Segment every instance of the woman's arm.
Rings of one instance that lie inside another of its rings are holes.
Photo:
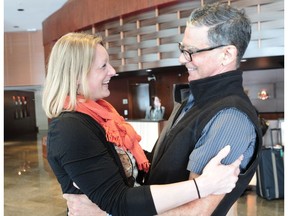
[[[92,118],[78,113],[71,113],[62,116],[58,119],[52,120],[48,134],[48,161],[61,185],[63,193],[67,193],[78,194],[83,193],[87,195],[92,202],[97,204],[106,211],[115,215],[134,215],[138,211],[143,213],[139,215],[151,215],[156,213],[149,186],[137,188],[131,188],[126,185],[124,179],[120,173],[119,166],[116,162],[113,154],[109,151],[114,148],[111,143],[106,142],[105,134],[101,131]],[[81,190],[73,186],[73,181],[77,184]]]
[[[235,184],[238,178],[239,170],[239,166],[241,162],[242,157],[236,160],[233,164],[229,165],[222,165],[221,160],[230,152],[230,147],[226,147],[220,151],[218,155],[213,158],[207,165],[204,170],[202,175],[198,177],[196,181],[199,191],[201,198],[209,195],[210,194],[222,194],[230,192],[235,186]],[[193,180],[172,184],[162,185],[153,185],[150,187],[153,200],[158,214],[159,214],[171,209],[182,205],[193,200],[198,199],[198,195],[197,191],[196,186]],[[96,206],[88,206],[83,205],[86,198],[78,195],[74,195],[64,194],[63,197],[67,200],[67,204],[70,210],[73,214],[90,216],[95,215],[97,210]],[[93,207],[95,211],[93,213]]]
[[[179,206],[199,198],[198,195],[196,185],[197,184],[199,191],[201,197],[205,197],[211,194],[220,194],[227,193],[231,192],[235,185],[238,179],[238,175],[240,171],[239,168],[242,158],[237,159],[232,165],[226,166],[221,164],[221,160],[227,156],[230,150],[230,146],[221,150],[218,155],[213,158],[207,165],[204,169],[203,174],[197,178],[196,183],[192,180],[172,184],[162,185],[151,185],[151,191],[154,203],[158,214]]]

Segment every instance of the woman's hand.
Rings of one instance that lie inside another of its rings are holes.
[[[197,185],[198,185],[201,197],[206,196],[210,194],[222,194],[231,192],[236,185],[240,171],[239,167],[243,158],[242,154],[236,161],[229,165],[225,165],[221,164],[221,160],[227,156],[230,151],[231,146],[226,146],[213,158],[210,161],[205,167],[202,174],[196,179]]]
[[[107,214],[106,212],[101,210],[97,205],[90,201],[90,199],[85,195],[68,194],[64,194],[63,197],[64,198],[67,200],[67,205],[69,210],[68,215],[69,216],[107,216]]]

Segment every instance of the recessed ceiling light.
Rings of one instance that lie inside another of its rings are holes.
[[[35,28],[30,28],[26,30],[29,32],[36,32],[38,30]]]

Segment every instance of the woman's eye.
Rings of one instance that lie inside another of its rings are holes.
[[[101,67],[104,68],[108,65],[106,64],[105,64]]]

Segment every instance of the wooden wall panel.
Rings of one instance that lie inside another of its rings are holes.
[[[29,55],[27,55],[29,48],[28,43],[27,43],[29,39],[27,34],[21,33],[5,33],[4,36],[4,57],[6,60],[4,67],[4,85],[7,86],[15,84],[21,85],[22,83],[21,82],[25,80],[29,82],[30,82],[30,80],[27,75],[28,74],[29,76]],[[17,71],[20,73],[15,73],[15,71]]]
[[[44,81],[45,73],[44,54],[44,50],[42,42],[42,31],[36,32],[14,32],[4,33],[4,57],[5,61],[4,68],[4,86],[17,86],[38,85],[42,85]]]
[[[201,4],[215,2],[206,0],[188,1],[164,1],[168,4],[163,5],[164,0],[152,1],[138,1],[136,6],[135,1],[123,0],[119,0],[119,4],[118,8],[114,9],[114,0],[107,1],[101,5],[101,11],[97,6],[98,1],[94,1],[94,10],[92,15],[87,11],[85,16],[80,17],[81,11],[87,7],[86,2],[92,8],[92,3],[88,0],[76,1],[72,0],[56,13],[53,17],[61,16],[61,14],[70,13],[69,7],[74,8],[76,3],[78,6],[76,20],[72,17],[67,26],[74,26],[73,31],[77,31],[90,28],[92,32],[99,32],[105,39],[105,45],[110,55],[111,63],[115,68],[119,72],[147,69],[148,68],[172,66],[178,65],[178,60],[179,52],[177,46],[177,42],[182,40],[183,35],[187,19],[193,9],[198,8]],[[251,41],[243,58],[249,58],[284,55],[284,0],[229,0],[228,3],[240,9],[245,9],[247,16],[251,19],[252,25],[252,34]],[[105,15],[106,19],[98,17],[103,11],[107,11]],[[44,45],[48,40],[48,34],[44,33]],[[47,27],[45,23],[53,19],[49,17],[44,23],[44,28]],[[95,20],[89,24],[88,19]],[[58,23],[65,22],[61,18]],[[128,8],[122,8],[125,3]],[[112,17],[110,12],[115,10]],[[109,12],[105,8],[109,5]],[[49,32],[54,32],[52,28]]]
[[[143,0],[132,1],[130,0],[117,0],[119,1],[111,0],[80,0],[82,1],[74,0],[70,0],[59,10],[55,12],[52,16],[48,17],[43,23],[43,40],[44,44],[49,43],[54,40],[71,31],[79,30],[86,26],[92,25],[96,23],[100,23],[107,20],[124,15],[147,9],[159,5],[168,3],[175,2],[175,0],[149,0],[151,1]]]
[[[248,47],[244,57],[246,58],[267,56],[284,55],[284,0],[234,0],[236,1],[231,1],[231,5],[238,8],[243,8],[248,16],[251,20],[252,24],[252,34],[251,41]]]

